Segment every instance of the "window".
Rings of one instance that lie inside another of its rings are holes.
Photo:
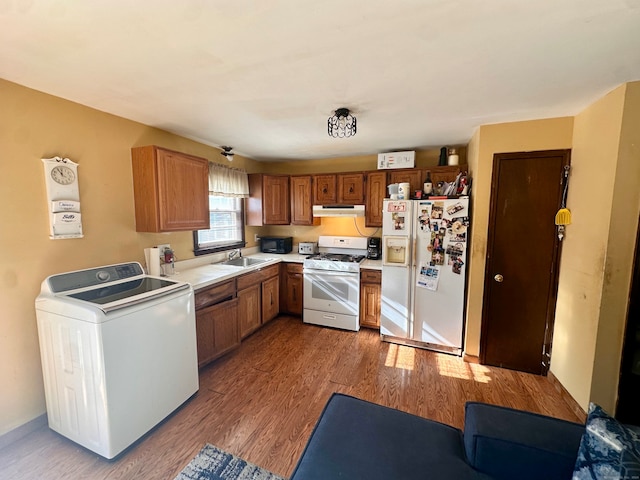
[[[244,220],[243,197],[248,196],[248,185],[246,172],[210,163],[209,181],[210,187],[209,203],[210,219],[210,229],[194,231],[194,255],[200,255],[238,248],[245,247],[244,234]]]

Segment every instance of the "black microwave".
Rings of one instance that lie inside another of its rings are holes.
[[[266,237],[260,237],[260,248],[261,252],[267,253],[286,254],[291,252],[293,248],[293,241],[292,237],[264,236]]]

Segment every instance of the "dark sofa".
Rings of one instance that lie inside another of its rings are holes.
[[[372,479],[457,479],[520,479],[571,479],[581,439],[586,427],[582,425],[527,412],[475,402],[466,403],[464,432],[447,425],[341,394],[333,394],[325,408],[292,475],[292,480]]]

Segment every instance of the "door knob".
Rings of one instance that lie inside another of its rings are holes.
[[[504,279],[503,275],[499,274],[497,274],[494,276],[494,280],[499,283],[502,283]]]

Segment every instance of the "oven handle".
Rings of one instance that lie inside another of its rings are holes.
[[[325,270],[303,269],[303,274],[309,274],[317,276],[322,276],[343,277],[357,277],[359,276],[358,272],[345,272]]]

